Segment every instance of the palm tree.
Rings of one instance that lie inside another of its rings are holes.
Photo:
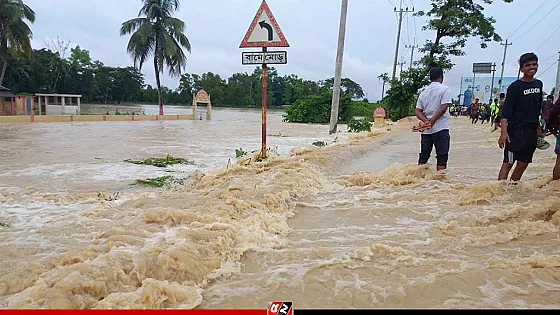
[[[142,66],[147,59],[153,55],[159,102],[159,114],[163,116],[163,108],[162,93],[160,79],[160,73],[163,73],[164,67],[167,66],[169,71],[170,76],[179,77],[182,69],[186,67],[186,57],[183,51],[184,47],[189,53],[191,50],[191,45],[184,33],[186,23],[172,16],[178,9],[180,4],[180,0],[143,0],[143,6],[140,11],[137,18],[132,19],[123,23],[120,32],[121,36],[123,35],[132,34],[129,41],[127,50],[134,60],[134,64],[141,70]]]
[[[33,33],[25,21],[26,20],[32,23],[35,21],[35,12],[28,6],[24,4],[22,0],[0,0],[0,61],[2,65],[0,73],[0,85],[2,84],[6,72],[8,59],[10,56],[15,57],[22,53],[31,55],[31,45],[30,41]]]
[[[384,73],[380,75],[377,78],[383,82],[382,95],[382,100],[384,99],[385,87],[386,83],[390,83],[388,82],[390,81],[388,73]]]

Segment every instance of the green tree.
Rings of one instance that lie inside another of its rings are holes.
[[[415,102],[417,98],[417,91],[423,86],[427,85],[428,81],[424,75],[423,69],[413,68],[402,72],[400,78],[391,81],[391,89],[388,90],[384,102],[388,117],[392,120],[395,121],[413,114]]]
[[[328,124],[330,120],[332,100],[332,92],[328,90],[323,90],[321,93],[305,97],[297,100],[294,104],[287,108],[286,113],[283,117],[283,121],[294,123],[311,123]],[[349,95],[342,95],[340,99],[340,108],[339,121],[346,122],[350,119],[350,110],[352,105],[352,101]]]
[[[435,41],[427,40],[424,47],[420,48],[420,52],[424,52],[425,56],[419,61],[428,69],[431,65],[436,64],[445,69],[451,69],[453,65],[448,56],[461,56],[465,55],[464,48],[469,38],[474,37],[479,37],[481,48],[486,48],[489,41],[501,41],[501,37],[496,32],[494,25],[496,21],[493,17],[487,17],[484,13],[484,4],[488,5],[492,4],[495,0],[431,0],[431,9],[428,11],[419,11],[416,15],[421,17],[426,16],[431,20],[421,29],[435,31]],[[513,0],[502,0],[508,3],[513,2]],[[448,43],[443,43],[445,39],[448,39]]]
[[[160,75],[163,71],[166,65],[171,76],[180,76],[182,71],[186,66],[186,56],[183,51],[183,48],[190,52],[192,46],[184,33],[185,29],[185,23],[172,15],[178,10],[180,4],[179,0],[143,0],[143,6],[139,13],[138,17],[123,23],[120,31],[121,35],[132,34],[128,44],[128,52],[133,57],[135,65],[141,69],[144,62],[151,56],[153,56],[154,67],[155,71],[159,105],[159,114],[163,116],[163,102]]]
[[[21,0],[0,0],[0,61],[1,65],[0,76],[0,85],[2,85],[10,56],[16,57],[23,53],[29,56],[31,53],[31,39],[33,34],[30,28],[25,21],[26,20],[32,23],[35,21],[35,12]]]
[[[344,95],[350,96],[352,99],[356,100],[363,99],[365,95],[362,88],[359,84],[352,80],[348,78],[343,78],[341,81],[341,94]],[[331,78],[324,81],[325,85],[327,88],[332,89],[334,82],[334,78]]]
[[[377,78],[382,81],[382,98],[381,98],[383,101],[385,94],[385,88],[386,84],[390,82],[389,74],[387,73],[382,73],[384,74],[380,74]]]

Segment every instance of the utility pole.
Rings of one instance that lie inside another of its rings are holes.
[[[491,86],[490,97],[490,101],[491,101],[495,98],[494,93],[494,84],[496,68],[496,64],[494,63],[492,66],[492,79]]]
[[[504,52],[502,66],[501,74],[499,84],[499,93],[501,93],[503,84],[503,80],[505,65],[507,53],[508,46],[510,46],[513,44],[508,42],[507,38],[505,44],[499,44],[505,47]]]
[[[413,45],[406,45],[405,48],[410,48],[411,50],[411,57],[409,67],[409,71],[412,68],[413,62],[414,53],[416,48],[418,48],[418,47],[415,43],[415,39]]]
[[[559,53],[558,66],[558,70],[557,75],[555,88],[554,95],[554,101],[556,101],[559,99],[560,95],[560,51]]]
[[[407,62],[403,61],[397,64],[400,65],[400,72],[399,76],[400,76],[402,75],[403,67],[406,63]]]
[[[398,61],[399,46],[400,44],[401,30],[403,17],[403,13],[415,12],[413,7],[410,11],[407,6],[405,10],[402,9],[402,0],[400,2],[400,7],[398,11],[395,6],[394,11],[394,12],[399,14],[398,32],[397,37],[396,48],[395,52],[393,68],[392,79],[395,79]]]
[[[330,135],[337,133],[337,127],[339,115],[339,105],[340,99],[341,81],[342,69],[344,48],[345,40],[346,24],[348,7],[348,0],[342,0],[341,14],[340,21],[337,53],[333,91],[329,132]]]

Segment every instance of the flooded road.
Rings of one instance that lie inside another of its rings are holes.
[[[465,118],[453,119],[450,167],[446,175],[436,174],[434,156],[429,167],[414,166],[418,158],[419,134],[408,131],[414,120],[398,123],[389,134],[380,129],[368,134],[326,136],[328,126],[294,125],[281,123],[281,113],[270,113],[269,144],[278,156],[262,163],[235,160],[235,149],[256,150],[260,147],[260,112],[247,110],[215,110],[212,121],[0,125],[0,221],[9,225],[0,229],[0,308],[265,308],[273,300],[293,301],[296,308],[556,308],[560,307],[560,182],[552,182],[553,150],[539,151],[520,186],[495,182],[502,157],[489,126],[471,126]],[[163,169],[122,163],[124,159],[169,155],[194,160],[194,165]],[[167,188],[148,188],[130,185],[137,179],[159,176],[170,172],[185,177],[183,184]],[[314,141],[328,142],[328,148],[312,147]]]

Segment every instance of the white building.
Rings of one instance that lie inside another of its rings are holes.
[[[80,101],[83,95],[59,94],[36,94],[37,100],[37,105],[39,109],[39,115],[79,115],[80,111]]]

